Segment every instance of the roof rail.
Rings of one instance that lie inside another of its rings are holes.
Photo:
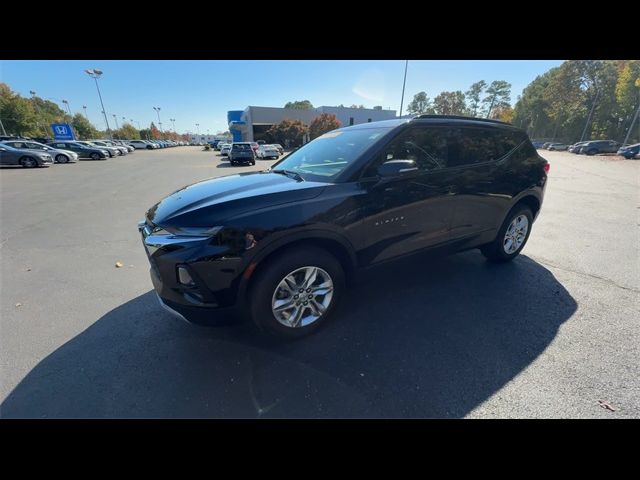
[[[421,119],[425,118],[444,119],[451,119],[462,120],[477,121],[500,124],[504,125],[508,125],[512,126],[512,124],[498,120],[492,119],[472,117],[456,115],[444,115],[426,114],[422,114],[412,118],[415,119],[419,118]]]

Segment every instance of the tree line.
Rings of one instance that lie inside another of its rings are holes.
[[[608,139],[623,142],[629,133],[628,143],[640,142],[640,119],[638,115],[640,100],[640,60],[635,60],[569,60],[537,77],[525,88],[512,107],[511,102],[511,85],[505,80],[495,80],[490,83],[481,80],[471,85],[467,91],[443,91],[431,100],[424,91],[415,94],[407,109],[410,114],[427,114],[456,115],[498,119],[525,129],[531,138],[573,142],[591,139]]]
[[[411,114],[457,115],[475,117],[493,118],[510,122],[513,111],[510,104],[511,84],[503,80],[496,80],[488,84],[483,79],[471,85],[465,93],[460,90],[454,91],[443,91],[431,100],[426,92],[422,91],[414,95],[413,99],[407,106],[407,111]]]
[[[83,140],[108,137],[108,132],[97,128],[81,113],[70,115],[55,103],[37,96],[26,98],[13,91],[7,84],[0,82],[0,120],[4,129],[2,134],[27,137],[51,137],[52,133],[50,125],[54,123],[66,123],[71,125],[77,138]],[[175,132],[168,131],[160,132],[152,122],[148,129],[138,129],[128,122],[124,122],[118,129],[110,129],[114,139],[154,139],[189,140],[189,135],[180,135]]]

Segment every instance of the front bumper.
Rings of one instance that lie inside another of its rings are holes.
[[[198,324],[216,324],[240,317],[243,312],[237,306],[238,286],[241,274],[240,258],[227,256],[229,248],[217,245],[209,238],[198,237],[193,239],[178,238],[160,235],[153,235],[149,226],[141,222],[139,226],[143,244],[151,266],[150,273],[152,284],[163,304],[190,322]],[[181,283],[178,274],[178,267],[186,269],[194,283],[188,285]]]

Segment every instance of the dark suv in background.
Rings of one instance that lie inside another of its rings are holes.
[[[215,323],[218,317],[237,313],[251,318],[260,328],[283,337],[299,337],[313,332],[329,318],[344,295],[348,279],[363,268],[430,249],[445,254],[477,248],[492,262],[507,262],[518,255],[526,243],[543,201],[549,164],[536,151],[524,131],[499,121],[458,117],[425,115],[414,118],[368,123],[330,131],[295,151],[266,171],[251,172],[210,179],[180,189],[151,208],[139,226],[151,266],[151,279],[163,306],[195,323]]]
[[[610,140],[597,140],[595,141],[589,141],[582,145],[578,152],[580,154],[593,155],[603,153],[616,153],[620,145],[618,142]]]
[[[253,165],[256,163],[255,156],[256,158],[255,151],[251,143],[247,142],[234,142],[228,154],[228,158],[231,165],[241,164],[246,163]]]

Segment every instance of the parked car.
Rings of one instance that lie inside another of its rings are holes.
[[[72,151],[78,154],[79,159],[86,159],[99,160],[109,158],[110,156],[109,152],[96,146],[87,146],[81,143],[74,141],[52,141],[54,142],[47,144],[53,148]]]
[[[595,141],[589,141],[584,144],[580,148],[578,152],[580,154],[593,155],[603,153],[615,153],[618,149],[620,145],[618,142],[610,140],[597,140]]]
[[[542,144],[541,148],[544,149],[548,149],[548,147],[553,143],[551,142],[546,142]]]
[[[546,142],[540,141],[532,141],[532,145],[537,149],[542,148],[545,143]]]
[[[278,149],[280,154],[282,155],[284,152],[284,148],[279,144],[273,144],[273,146],[274,146]]]
[[[231,149],[232,144],[222,144],[220,148],[220,154],[223,156],[228,156],[229,152]]]
[[[48,145],[33,141],[24,140],[22,141],[10,140],[1,143],[22,150],[40,150],[50,154],[56,163],[65,163],[76,162],[78,159],[78,154],[72,151],[56,149]]]
[[[154,149],[153,145],[152,144],[145,140],[131,140],[127,142],[136,149],[145,149],[149,150]]]
[[[251,143],[247,142],[234,142],[232,145],[228,155],[231,166],[238,164],[246,164],[255,165],[255,158],[256,154],[252,147]]]
[[[566,144],[562,143],[551,143],[547,148],[547,150],[552,151],[565,151],[570,147]]]
[[[639,153],[633,156],[635,157],[632,158],[636,159],[640,159],[640,153]]]
[[[294,338],[312,333],[330,318],[346,291],[347,279],[360,269],[411,254],[429,250],[447,253],[478,248],[492,262],[512,261],[524,248],[543,201],[549,165],[536,151],[523,130],[495,120],[425,115],[412,118],[366,123],[335,130],[308,143],[275,164],[271,169],[208,179],[176,191],[148,210],[138,226],[151,266],[152,282],[163,306],[192,322],[210,324],[230,315],[248,316],[261,328],[281,337]]]
[[[86,141],[75,141],[75,143],[86,146],[86,147],[91,148],[97,148],[99,149],[107,152],[111,158],[121,155],[121,152],[117,149],[112,147],[94,144],[94,143]]]
[[[256,153],[257,157],[262,159],[273,158],[277,159],[280,155],[279,149],[273,145],[269,145],[265,144],[266,145],[260,145]]]
[[[118,154],[121,155],[127,155],[129,151],[128,150],[127,148],[120,145],[116,145],[116,144],[110,141],[104,140],[91,140],[90,143],[97,146],[107,148],[111,148],[117,150]]]
[[[53,157],[48,153],[41,150],[21,149],[17,149],[3,143],[0,143],[0,165],[21,165],[26,168],[41,167],[47,167],[53,164]]]
[[[627,159],[631,159],[632,158],[639,153],[640,153],[640,143],[636,143],[638,144],[629,145],[622,147],[617,151],[617,155],[619,155],[623,156]]]
[[[135,148],[121,140],[116,140],[110,141],[104,140],[106,143],[117,147],[122,147],[126,149],[127,149],[127,153],[134,152]]]
[[[568,151],[568,152],[578,154],[580,149],[583,145],[587,143],[588,142],[582,141],[584,142],[578,142],[569,146]]]

